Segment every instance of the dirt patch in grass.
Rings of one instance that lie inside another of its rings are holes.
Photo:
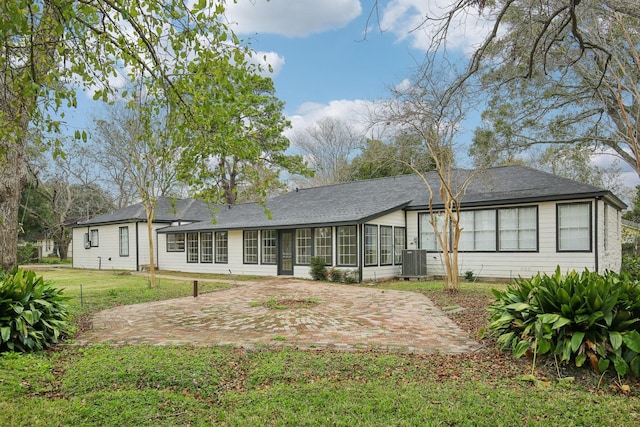
[[[571,364],[560,364],[555,362],[552,356],[540,358],[534,368],[532,360],[525,357],[515,359],[510,352],[502,352],[497,348],[496,339],[492,337],[488,329],[489,306],[495,300],[485,293],[464,291],[460,292],[453,292],[442,290],[423,290],[422,292],[438,306],[447,312],[449,317],[459,326],[468,332],[469,336],[480,341],[484,345],[477,352],[461,355],[436,357],[433,361],[438,365],[437,375],[447,378],[454,378],[462,375],[489,379],[510,378],[542,385],[565,381],[567,377],[574,383],[597,393],[629,394],[621,386],[629,385],[634,394],[640,394],[640,379],[626,378],[621,381],[614,375],[607,373],[600,375],[587,368],[577,368]],[[536,381],[532,381],[531,372]]]

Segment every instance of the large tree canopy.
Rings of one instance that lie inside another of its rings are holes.
[[[169,117],[182,117],[171,122],[172,138],[179,139],[180,133],[185,132],[192,103],[183,96],[184,82],[192,81],[195,85],[212,76],[207,71],[230,62],[243,70],[249,54],[223,23],[223,2],[203,0],[192,2],[177,0],[147,0],[131,1],[87,0],[83,1],[65,0],[5,0],[0,3],[0,134],[0,267],[9,268],[16,263],[18,205],[22,188],[26,181],[25,152],[27,131],[30,127],[46,131],[60,130],[61,107],[75,107],[77,87],[94,91],[96,99],[110,100],[116,98],[129,99],[124,82],[135,81],[144,87],[145,102],[138,106],[131,102],[130,107],[149,109],[148,115],[165,114]],[[231,154],[244,148],[230,144],[227,153]],[[179,80],[183,87],[178,89]]]
[[[488,107],[483,116],[485,126],[476,133],[476,142],[492,140],[493,150],[497,153],[509,150],[520,151],[539,144],[581,145],[603,152],[615,154],[640,174],[640,159],[637,139],[640,115],[640,20],[616,13],[602,16],[593,1],[594,10],[585,10],[581,15],[580,35],[595,47],[585,52],[583,42],[576,41],[571,29],[567,28],[557,34],[553,44],[539,45],[534,52],[529,52],[524,47],[529,28],[523,11],[509,15],[510,30],[490,50],[494,62],[483,68],[484,83],[494,91]],[[532,59],[543,65],[528,72]]]

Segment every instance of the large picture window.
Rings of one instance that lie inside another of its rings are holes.
[[[215,233],[215,263],[228,263],[228,235],[227,231],[219,231]]]
[[[378,265],[378,225],[371,225],[367,224],[365,227],[365,266],[371,266]]]
[[[276,230],[262,230],[262,264],[276,264],[276,245],[277,239]]]
[[[498,213],[499,217],[499,251],[537,251],[537,207],[533,207],[524,207],[503,209],[499,209]]]
[[[380,226],[380,265],[391,265],[393,262],[393,252],[394,248],[393,243],[393,228],[390,226]]]
[[[405,227],[394,227],[394,265],[402,265],[402,252],[406,247],[406,232]]]
[[[198,251],[198,233],[187,233],[187,263],[197,263],[199,254]]]
[[[213,236],[211,232],[204,232],[200,234],[200,254],[202,263],[213,263]]]
[[[184,252],[185,248],[185,235],[182,233],[174,233],[170,234],[167,234],[166,240],[167,252]]]
[[[119,256],[124,257],[129,257],[129,230],[126,226],[124,227],[119,227]]]
[[[579,252],[584,251],[586,252],[591,251],[591,203],[574,203],[570,204],[557,204],[557,247],[558,251],[572,251]]]
[[[344,226],[340,227],[337,227],[337,263],[341,266],[353,266],[357,265],[357,230],[356,226]]]
[[[312,253],[312,247],[311,228],[305,228],[303,229],[296,229],[296,264],[309,264]]]
[[[258,230],[248,230],[243,232],[243,264],[258,264]]]
[[[333,265],[332,254],[332,227],[324,227],[322,228],[316,228],[314,231],[314,238],[315,244],[314,248],[315,252],[315,257],[320,257],[324,261],[325,265],[329,266]]]
[[[476,211],[466,211],[460,212],[460,226],[462,230],[460,236],[459,245],[458,247],[460,251],[496,251],[496,210],[478,210]]]

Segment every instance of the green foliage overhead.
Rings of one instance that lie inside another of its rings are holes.
[[[491,315],[490,328],[498,338],[498,343],[502,349],[510,349],[517,358],[527,353],[542,355],[551,354],[558,357],[561,362],[572,362],[579,367],[587,363],[599,373],[611,368],[620,376],[640,376],[640,282],[632,281],[628,276],[610,272],[602,275],[585,270],[582,274],[571,272],[562,276],[559,266],[553,275],[537,275],[530,279],[518,279],[503,292],[493,291],[497,301],[490,307]]]
[[[191,185],[203,197],[214,203],[236,203],[239,187],[251,187],[253,195],[263,201],[273,188],[278,189],[280,171],[296,174],[310,174],[300,156],[284,154],[289,146],[289,140],[282,134],[290,125],[283,113],[284,103],[275,96],[275,88],[271,79],[260,75],[256,67],[218,62],[211,64],[195,64],[190,68],[196,77],[189,76],[176,82],[176,86],[189,106],[188,113],[173,118],[180,127],[189,130],[175,135],[174,140],[182,149],[177,168],[181,179]]]
[[[367,140],[366,144],[359,155],[354,158],[350,166],[353,172],[350,174],[356,179],[368,179],[412,174],[416,170],[422,173],[435,169],[435,163],[424,142],[418,136],[406,134],[399,134],[393,142],[387,143],[377,140]]]
[[[37,277],[33,271],[25,271],[17,268],[4,275],[0,284],[0,352],[10,351],[27,352],[43,350],[59,342],[69,330],[69,325],[67,321],[67,310],[64,304],[66,298],[62,296],[62,290],[54,288],[41,277]]]

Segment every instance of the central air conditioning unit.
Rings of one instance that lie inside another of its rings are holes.
[[[402,277],[416,277],[427,276],[427,251],[423,249],[410,249],[402,251]]]

